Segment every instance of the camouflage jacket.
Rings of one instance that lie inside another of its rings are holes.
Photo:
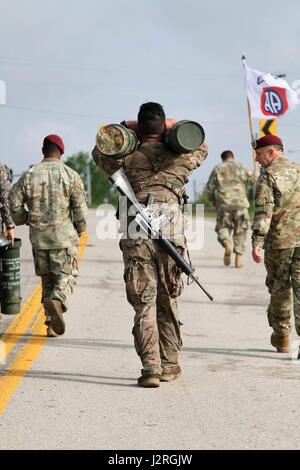
[[[280,249],[291,248],[300,246],[300,165],[289,161],[286,157],[277,157],[270,166],[266,168],[264,174],[260,175],[256,184],[255,199],[255,210],[252,228],[253,232],[252,239],[252,246],[256,245]]]
[[[232,160],[228,160],[221,163],[214,168],[209,178],[206,188],[208,197],[218,211],[230,211],[249,208],[249,204],[246,191],[246,184],[250,181],[252,177],[247,175],[246,169],[243,165]]]
[[[2,228],[3,224],[8,225],[13,223],[9,210],[8,198],[8,194],[10,189],[12,180],[11,179],[11,175],[10,171],[7,166],[0,162],[0,233],[2,232]]]
[[[167,148],[164,143],[158,142],[147,142],[140,145],[139,149],[123,158],[108,157],[101,154],[95,146],[92,155],[97,165],[101,167],[109,176],[123,166],[126,171],[127,177],[139,201],[145,205],[149,193],[154,196],[154,204],[158,203],[163,213],[168,217],[170,222],[168,238],[174,241],[177,245],[184,246],[184,223],[182,213],[182,208],[185,201],[185,190],[184,186],[188,180],[188,176],[198,167],[202,164],[207,155],[206,145],[190,154],[177,154]]]
[[[86,230],[87,206],[83,184],[79,175],[73,170],[55,158],[47,158],[24,173],[17,183],[13,186],[9,194],[9,199],[11,214],[16,225],[28,224],[30,228],[30,240],[35,249],[55,249],[66,248],[78,243],[78,235]]]

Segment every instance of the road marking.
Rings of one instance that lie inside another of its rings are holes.
[[[44,312],[42,308],[41,311],[31,330],[31,337],[18,353],[9,365],[4,375],[0,380],[0,388],[1,392],[0,401],[0,415],[4,411],[16,388],[22,380],[27,371],[28,371],[39,354],[43,346],[47,339],[47,336],[41,336],[45,334],[45,328],[43,314]]]
[[[80,238],[80,242],[78,248],[78,257],[79,263],[81,259],[85,250],[88,240],[88,232],[84,232]]]
[[[28,309],[30,299],[33,311],[30,309],[31,314],[26,321],[16,322],[14,328],[19,328],[19,331],[27,325],[26,330],[21,331],[24,334],[36,313],[38,307],[41,307],[37,317],[34,322],[30,331],[31,336],[7,367],[4,375],[0,379],[0,415],[4,412],[15,390],[38,356],[44,344],[47,340],[46,332],[46,328],[44,324],[44,310],[41,306],[40,302],[41,298],[41,286],[39,285],[34,290],[28,300]],[[78,249],[78,261],[82,258],[88,239],[88,235],[86,231],[81,237]],[[19,338],[13,328],[8,327],[5,333],[7,339],[10,339],[9,334],[15,335],[18,341]],[[11,346],[13,341],[7,344],[11,350],[13,346]],[[36,309],[36,298],[40,300]],[[10,334],[8,330],[12,330]],[[17,334],[21,336],[22,333]]]
[[[26,301],[22,307],[20,312],[9,326],[1,337],[1,341],[5,344],[5,350],[6,358],[10,352],[16,344],[22,337],[29,327],[32,321],[40,306],[41,302],[41,284],[38,284]]]

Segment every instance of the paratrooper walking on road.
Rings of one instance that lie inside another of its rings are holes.
[[[270,294],[270,302],[267,310],[269,323],[273,330],[271,337],[271,344],[280,352],[289,352],[290,348],[291,316],[292,306],[294,311],[296,333],[300,336],[300,165],[292,162],[285,156],[281,139],[276,136],[269,135],[261,138],[255,142],[256,159],[265,170],[259,177],[256,185],[255,198],[255,210],[252,228],[253,232],[252,239],[252,257],[257,264],[262,261],[261,249],[265,250],[264,262],[267,272],[266,284]]]
[[[232,151],[228,150],[222,152],[221,156],[222,162],[215,167],[211,173],[206,187],[208,199],[212,202],[217,212],[217,218],[215,231],[217,232],[218,240],[225,250],[224,255],[224,265],[230,267],[232,251],[235,253],[235,267],[239,268],[243,267],[243,263],[242,256],[246,249],[247,237],[247,231],[249,227],[249,212],[248,214],[249,202],[247,196],[247,184],[253,179],[248,171],[242,164],[235,161]]]
[[[63,313],[67,311],[69,299],[78,274],[77,253],[78,239],[86,229],[87,209],[85,192],[80,176],[73,170],[61,162],[61,158],[64,152],[64,143],[59,136],[53,134],[45,137],[42,150],[44,157],[41,163],[32,166],[29,170],[25,172],[9,193],[9,199],[11,214],[16,225],[29,225],[36,274],[42,278],[42,302],[45,308],[47,331],[48,336],[63,335],[65,328]]]
[[[120,246],[123,253],[124,267],[124,277],[128,301],[133,306],[135,313],[133,332],[136,351],[142,362],[142,374],[138,381],[138,385],[144,387],[158,387],[161,382],[167,382],[175,379],[180,375],[179,354],[182,345],[177,298],[183,290],[183,282],[180,270],[173,259],[154,240],[141,237],[133,239],[129,237],[121,239]],[[148,102],[142,105],[139,111],[137,130],[141,144],[137,150],[126,156],[118,158],[101,154],[96,146],[93,151],[93,159],[109,176],[120,168],[125,168],[128,180],[139,202],[146,205],[148,195],[153,196],[155,203],[164,204],[164,207],[172,208],[172,217],[170,221],[170,239],[181,254],[186,253],[187,247],[182,223],[178,223],[182,218],[182,212],[185,201],[185,184],[190,174],[203,163],[207,155],[207,146],[203,145],[196,151],[189,153],[177,153],[167,148],[164,142],[165,127],[166,123],[164,110],[160,104]]]

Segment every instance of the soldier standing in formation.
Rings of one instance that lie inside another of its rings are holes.
[[[206,189],[208,198],[213,204],[217,211],[217,218],[215,231],[217,232],[219,243],[225,248],[224,257],[224,265],[228,267],[231,263],[232,246],[231,233],[233,234],[233,250],[236,255],[235,260],[235,267],[239,268],[243,267],[242,254],[246,251],[247,234],[247,230],[249,226],[249,217],[248,210],[249,204],[247,196],[246,185],[251,179],[250,173],[242,164],[235,162],[233,152],[228,149],[221,154],[222,163],[218,164],[213,170],[209,178]]]
[[[16,225],[28,224],[30,228],[30,240],[32,245],[36,274],[42,278],[42,302],[45,308],[47,331],[48,336],[63,335],[65,328],[63,313],[67,311],[69,298],[72,292],[78,272],[77,257],[78,238],[86,229],[87,208],[85,192],[80,176],[73,170],[60,161],[64,151],[64,143],[58,135],[50,135],[44,138],[42,150],[44,157],[41,163],[33,166],[26,172],[22,176],[9,192],[9,199],[11,214]]]
[[[292,162],[284,155],[282,142],[280,138],[269,134],[257,140],[255,144],[256,160],[263,166],[264,172],[257,180],[255,195],[255,210],[252,228],[253,232],[252,239],[252,257],[257,264],[262,261],[261,248],[265,250],[264,262],[267,270],[266,284],[270,294],[270,302],[267,310],[269,323],[273,330],[271,337],[271,344],[280,352],[289,352],[290,346],[291,316],[292,302],[291,287],[293,292],[293,303],[296,333],[300,336],[300,165]]]
[[[124,276],[128,301],[133,306],[135,313],[133,332],[136,351],[140,357],[143,367],[141,376],[138,380],[138,385],[144,387],[158,387],[161,381],[170,381],[180,376],[179,353],[182,343],[176,298],[181,294],[183,287],[180,270],[170,256],[153,240],[123,238],[120,243],[125,267]],[[182,225],[176,225],[182,213],[185,193],[184,186],[190,173],[201,165],[207,155],[207,148],[204,144],[199,150],[189,154],[177,154],[167,148],[163,141],[165,126],[165,114],[161,104],[148,102],[142,105],[138,115],[138,133],[142,143],[136,152],[118,159],[102,155],[96,147],[93,151],[94,160],[108,175],[113,173],[119,168],[124,167],[129,181],[139,201],[145,205],[149,193],[154,196],[154,202],[172,206],[173,216],[170,223],[172,227],[170,239],[181,253],[186,252],[187,247]]]

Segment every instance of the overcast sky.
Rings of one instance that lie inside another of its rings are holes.
[[[210,0],[0,0],[0,80],[5,81],[7,88],[7,106],[0,106],[0,159],[19,173],[41,159],[41,145],[43,137],[50,133],[59,133],[65,141],[67,156],[79,151],[91,151],[99,124],[115,122],[136,117],[139,106],[146,101],[158,101],[164,106],[167,116],[178,119],[191,119],[199,121],[206,130],[209,158],[195,174],[198,188],[206,181],[213,166],[220,162],[220,152],[225,149],[233,149],[237,159],[251,167],[252,162],[241,58],[242,52],[246,54],[248,65],[264,72],[286,73],[289,84],[300,78],[300,3],[296,0],[264,2],[257,0],[247,2]],[[278,134],[284,139],[286,150],[293,150],[289,157],[300,162],[300,107],[279,121]]]

